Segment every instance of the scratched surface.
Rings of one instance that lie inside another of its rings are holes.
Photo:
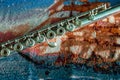
[[[92,67],[88,67],[85,65],[74,64],[70,64],[63,66],[53,66],[49,65],[49,61],[46,61],[51,59],[45,58],[46,62],[45,65],[37,64],[34,63],[29,60],[28,60],[22,56],[17,53],[14,53],[8,57],[0,59],[0,80],[32,80],[53,79],[59,79],[64,80],[62,79],[71,80],[77,79],[80,80],[120,80],[120,62],[117,62],[113,64],[115,66],[109,69],[112,70],[108,73],[96,72]],[[23,11],[23,12],[28,10],[31,9],[41,8],[41,7],[45,8],[52,4],[53,2],[53,0],[34,0],[18,0],[20,1],[14,0],[0,0],[0,8],[3,11],[0,11],[0,14],[3,16],[0,16],[0,25],[5,26],[6,27],[2,27],[0,26],[0,31],[8,29],[8,24],[4,24],[6,23],[3,21],[7,20],[9,22],[8,18],[5,18],[6,15],[8,15],[12,17],[12,14],[17,14]],[[116,5],[120,3],[120,0],[100,0],[103,1],[109,1],[113,4],[111,5]],[[12,32],[9,32],[5,33],[5,34],[1,32],[0,34],[1,34],[0,36],[6,35],[11,38],[11,37],[15,37],[11,34],[10,33]],[[11,8],[9,12],[9,10],[5,11],[4,10],[8,9]],[[41,11],[36,11],[36,13],[39,13]],[[6,37],[5,37],[1,39],[6,39]],[[20,19],[15,19],[15,21],[18,20]],[[12,23],[15,24],[20,24],[18,23]],[[16,12],[14,11],[12,10],[16,10]],[[33,25],[32,22],[31,25]],[[22,29],[24,27],[23,25]],[[37,2],[40,1],[42,2]],[[26,16],[25,19],[27,18]],[[38,24],[33,24],[36,25]],[[31,14],[33,14],[32,12]],[[21,23],[23,23],[22,21]],[[52,59],[54,59],[53,57]],[[5,13],[2,13],[3,12]]]

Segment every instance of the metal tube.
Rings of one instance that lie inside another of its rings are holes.
[[[89,24],[101,19],[105,18],[110,15],[115,13],[120,12],[120,5],[113,7],[106,10],[102,12],[101,12],[94,16],[94,20],[89,20],[89,19],[85,17],[85,18],[80,19],[81,21],[81,27],[82,27]]]
[[[120,5],[113,7],[106,10],[98,13],[96,14],[85,15],[85,16],[78,18],[80,15],[74,16],[70,18],[68,18],[68,19],[57,23],[52,25],[46,26],[43,27],[45,28],[29,33],[31,34],[35,34],[37,32],[43,32],[47,30],[49,29],[47,28],[51,28],[52,30],[52,28],[57,26],[59,24],[63,23],[64,24],[70,20],[71,20],[76,20],[74,19],[79,18],[77,19],[80,25],[77,25],[80,27],[84,27],[84,26],[92,23],[97,21],[98,20],[105,18],[110,15],[120,12]],[[53,31],[51,30],[46,33],[46,37],[49,39],[55,38],[56,37],[56,33]],[[16,43],[20,42],[18,40],[25,38],[23,37],[30,38],[25,36],[30,34],[27,34],[25,35],[21,37],[16,38],[17,41],[14,40],[13,39],[13,43],[15,41],[15,44]],[[72,24],[73,24],[75,23],[71,23],[72,22],[70,21],[70,23],[69,22],[68,27],[68,31],[73,31],[74,29],[73,25],[72,27],[70,27],[69,24]],[[20,50],[22,50],[24,46],[22,45],[17,45],[15,48],[15,49]],[[56,43],[52,43],[48,42],[49,46],[54,47],[58,45]],[[5,45],[7,43],[11,44],[9,43],[12,42],[12,41],[9,42],[10,41],[6,42],[5,42],[0,45]],[[32,46],[36,43],[34,41],[33,39],[31,45],[30,46]],[[7,51],[9,54],[9,51],[8,50],[2,50],[2,53],[4,53],[4,51]],[[89,11],[84,13],[82,14],[88,14],[91,12]],[[44,38],[42,39],[40,39],[40,42],[44,42]],[[88,16],[94,16],[93,19],[89,19],[90,17]],[[30,44],[29,42],[26,44]],[[30,47],[28,46],[26,46],[26,47]],[[74,25],[77,26],[76,24]],[[37,40],[39,41],[39,39]],[[0,46],[2,47],[4,46]]]

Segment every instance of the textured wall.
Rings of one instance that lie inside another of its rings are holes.
[[[120,62],[116,62],[116,63],[112,65],[114,65],[116,66],[113,71],[115,72],[106,73],[96,72],[95,72],[92,67],[88,67],[85,65],[70,64],[65,66],[55,67],[57,66],[49,66],[46,62],[46,65],[36,64],[25,58],[17,53],[11,53],[13,54],[8,57],[4,58],[0,58],[0,80],[41,80],[45,78],[49,79],[53,78],[56,79],[60,79],[61,77],[61,80],[66,79],[66,80],[71,79],[77,79],[84,80],[82,79],[89,80],[120,80]],[[8,19],[9,20],[12,16],[13,18],[13,14],[20,14],[20,12],[24,12],[25,11],[25,19],[29,17],[26,16],[27,13],[26,12],[27,11],[31,9],[34,10],[39,8],[43,8],[53,3],[53,0],[0,0],[0,15],[1,13],[0,20],[0,31],[5,30],[9,28],[5,21],[6,19],[9,23]],[[99,0],[102,1],[110,1],[112,5],[116,5],[120,3],[120,0]],[[13,34],[8,33],[4,33],[7,34],[9,37]],[[4,35],[3,33],[0,33],[0,37]],[[37,10],[36,12],[37,14],[41,11]],[[31,11],[30,13],[30,17],[33,13]],[[15,19],[15,21],[18,20],[20,19]],[[10,18],[9,19],[7,18],[6,17],[6,16]],[[5,39],[5,38],[6,37],[2,38]],[[15,24],[14,22],[13,24]],[[46,60],[48,60],[47,58]],[[112,69],[111,67],[110,69]],[[23,29],[23,26],[22,27]]]

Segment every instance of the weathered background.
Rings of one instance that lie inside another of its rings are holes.
[[[41,80],[45,78],[48,79],[59,79],[61,78],[62,80],[64,79],[68,80],[69,79],[77,79],[84,80],[82,79],[89,80],[120,80],[119,75],[120,77],[120,72],[119,74],[120,68],[118,67],[113,71],[115,72],[107,73],[95,72],[92,67],[86,67],[86,65],[79,65],[71,64],[64,66],[58,67],[52,66],[48,66],[48,64],[41,66],[40,64],[36,64],[28,60],[27,60],[22,56],[17,53],[14,53],[8,57],[0,59],[0,80]],[[28,17],[26,16],[34,16],[34,13],[31,12],[36,11],[36,14],[39,14],[40,11],[49,6],[53,3],[53,0],[17,0],[0,0],[0,15],[1,13],[0,20],[0,29],[1,33],[2,31],[7,29],[10,28],[6,22],[6,21],[11,23],[14,24],[20,24],[18,23],[13,23],[11,22],[15,22],[14,21],[10,22],[12,20],[8,20],[11,19],[13,15],[24,13],[25,22]],[[113,7],[114,4],[115,5],[120,4],[120,0],[99,0],[102,1],[110,1]],[[25,12],[29,10],[29,12],[30,10],[29,15]],[[120,66],[120,62],[115,63],[119,66]],[[16,21],[17,20],[19,21],[20,18],[16,19],[18,18],[14,19]],[[32,23],[34,23],[33,21],[28,21],[33,25]],[[24,15],[20,15],[20,17],[22,16]],[[22,20],[23,18],[23,17],[21,18]],[[10,18],[5,18],[8,17]],[[10,35],[9,32],[8,34]],[[21,23],[23,23],[22,21]],[[4,24],[4,28],[3,26]],[[32,10],[34,11],[31,11]],[[37,23],[36,24],[37,26]]]

